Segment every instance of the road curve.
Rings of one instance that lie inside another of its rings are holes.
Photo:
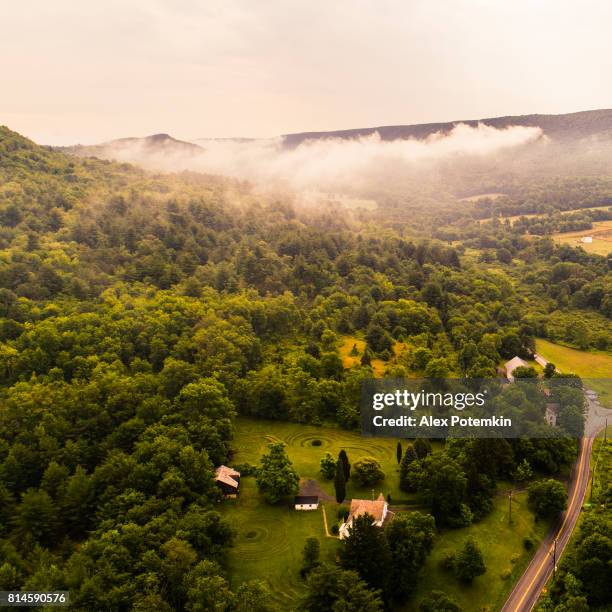
[[[590,467],[590,458],[593,442],[593,437],[587,437],[580,440],[579,456],[573,468],[568,495],[568,507],[563,516],[553,527],[540,545],[528,567],[515,586],[502,609],[502,612],[530,612],[539,598],[542,591],[553,571],[553,555],[556,539],[556,556],[557,564],[569,540],[580,513],[589,481]]]

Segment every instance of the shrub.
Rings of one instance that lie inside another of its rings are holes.
[[[313,441],[312,439],[311,445],[317,447],[322,445],[322,441],[319,439],[314,439]]]
[[[448,550],[443,552],[442,557],[440,561],[440,566],[443,570],[447,571],[451,571],[454,567],[455,563],[455,552]]]
[[[532,538],[528,536],[525,536],[523,540],[523,546],[527,551],[531,550],[534,546],[534,542]]]
[[[252,476],[257,475],[258,467],[247,462],[244,463],[234,465],[234,469],[240,473],[242,477]]]
[[[354,464],[352,472],[354,478],[364,486],[370,485],[384,479],[385,475],[378,461],[372,457],[363,457]]]
[[[339,527],[337,524],[333,524],[331,528],[331,532],[333,535],[337,535],[339,531]]]

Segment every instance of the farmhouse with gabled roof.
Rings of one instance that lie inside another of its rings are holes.
[[[514,378],[513,374],[514,370],[520,367],[530,367],[524,360],[517,356],[516,356],[504,364],[504,369],[507,380],[514,383]]]
[[[388,504],[381,492],[375,501],[357,499],[353,499],[351,503],[349,515],[346,520],[339,528],[339,537],[344,540],[349,534],[349,528],[352,527],[353,521],[356,517],[368,514],[373,517],[373,523],[377,526],[381,527],[388,515]]]
[[[224,465],[222,465],[215,469],[215,480],[217,484],[221,489],[225,497],[236,497],[238,493],[240,478],[240,472]]]

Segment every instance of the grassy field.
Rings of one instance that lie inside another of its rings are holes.
[[[559,345],[543,339],[536,339],[536,351],[546,359],[554,364],[562,373],[575,373],[588,382],[587,384],[600,394],[600,399],[603,405],[610,405],[612,401],[612,354],[599,351],[583,351]]]
[[[526,507],[526,492],[514,494],[512,505],[512,525],[508,519],[508,498],[504,495],[499,495],[496,499],[493,511],[483,520],[467,528],[444,532],[436,541],[433,551],[426,564],[423,575],[414,598],[405,608],[406,611],[415,610],[418,602],[432,590],[436,589],[444,591],[454,598],[465,612],[483,610],[499,610],[518,577],[522,574],[539,542],[547,531],[549,524],[544,522],[535,523],[533,515]],[[487,570],[485,574],[475,579],[472,585],[467,586],[460,583],[449,571],[442,569],[440,563],[446,551],[454,551],[460,548],[471,535],[481,547]],[[523,539],[526,535],[534,539],[534,548],[527,552],[523,546]]]
[[[223,501],[222,510],[237,532],[235,543],[230,550],[228,565],[232,586],[236,586],[245,581],[258,579],[268,583],[276,601],[283,610],[293,609],[304,592],[304,584],[299,574],[301,566],[301,556],[306,538],[316,536],[321,544],[321,560],[333,561],[339,540],[326,537],[321,508],[317,511],[294,511],[286,505],[270,506],[261,500],[257,491],[254,476],[241,479],[241,493],[238,499]]]
[[[555,241],[560,244],[567,244],[571,246],[579,246],[589,253],[605,255],[612,252],[612,221],[599,221],[593,223],[592,229],[573,232],[557,233],[552,236]],[[591,235],[593,239],[592,243],[583,243],[580,238]]]
[[[376,493],[391,494],[393,500],[402,500],[411,501],[410,496],[399,489],[399,475],[396,453],[397,440],[384,438],[364,438],[359,433],[340,429],[336,427],[316,426],[285,422],[275,422],[241,418],[237,422],[237,431],[232,446],[237,449],[232,462],[258,464],[260,458],[267,450],[267,444],[274,441],[283,441],[286,445],[287,453],[300,477],[317,479],[322,489],[330,495],[334,495],[333,482],[323,480],[319,472],[321,458],[329,451],[336,458],[341,449],[345,449],[351,463],[365,456],[373,456],[379,461],[386,476],[375,488]],[[350,479],[347,485],[347,500],[354,497],[371,499],[372,487],[361,487]]]

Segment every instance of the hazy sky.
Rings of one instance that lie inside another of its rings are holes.
[[[604,0],[106,0],[98,3],[80,0],[6,0],[0,3],[0,122],[44,144],[92,143],[122,136],[168,132],[180,138],[235,136],[271,136],[292,132],[446,120],[537,112],[552,113],[612,107],[612,2]]]

